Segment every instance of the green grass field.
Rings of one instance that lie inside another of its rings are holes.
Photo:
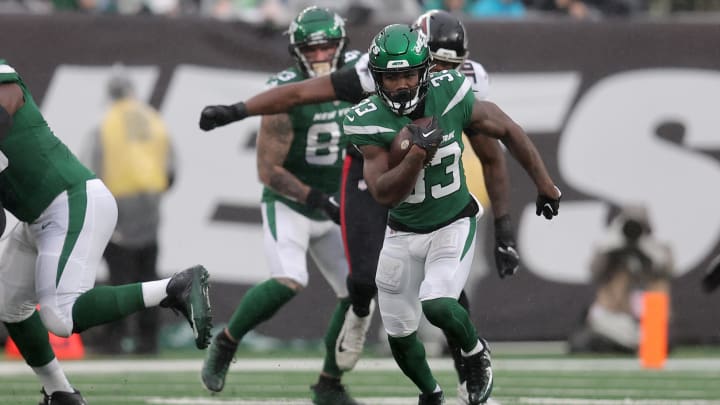
[[[492,404],[595,405],[621,405],[650,404],[697,405],[720,404],[720,358],[716,350],[709,352],[692,350],[673,354],[662,370],[644,370],[633,357],[587,357],[569,356],[558,353],[497,353],[494,357],[495,385]],[[321,365],[320,353],[310,353],[303,356],[296,353],[239,354],[237,362],[233,363],[224,391],[218,395],[209,395],[198,382],[201,357],[194,353],[187,355],[174,355],[153,359],[124,357],[115,359],[101,358],[63,363],[72,382],[92,405],[137,404],[181,405],[256,404],[309,404],[309,385],[315,381]],[[356,370],[347,374],[344,380],[352,394],[362,403],[372,405],[400,405],[417,403],[417,391],[390,359],[374,356],[361,360]],[[37,404],[40,397],[38,383],[28,367],[19,361],[3,360],[0,364],[0,405]],[[430,359],[436,376],[445,390],[448,404],[456,404],[455,375],[449,358]]]

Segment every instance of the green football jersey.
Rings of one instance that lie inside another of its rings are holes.
[[[22,90],[25,103],[13,116],[13,124],[10,130],[0,144],[0,198],[5,208],[21,221],[32,223],[58,195],[70,187],[95,177],[94,173],[84,166],[72,153],[53,133],[44,119],[25,84],[15,70],[0,58],[0,83],[17,83]]]
[[[336,101],[294,107],[288,113],[291,121],[294,137],[284,162],[282,166],[304,183],[331,195],[339,190],[342,166],[348,141],[342,129],[342,122],[352,103]],[[320,210],[310,210],[304,205],[288,198],[267,187],[263,188],[262,202],[282,201],[295,211],[314,219],[326,219]],[[268,81],[268,86],[277,86],[307,79],[297,67],[292,67],[272,76]],[[353,65],[361,55],[356,50],[345,53],[345,65]]]
[[[475,100],[470,81],[461,73],[455,70],[434,73],[430,76],[427,94],[424,103],[424,116],[434,116],[438,118],[440,128],[443,132],[443,139],[431,164],[422,170],[411,194],[402,202],[389,211],[390,218],[413,229],[424,230],[433,229],[457,216],[467,205],[471,199],[467,186],[461,157],[464,147],[462,136],[463,128],[470,124],[473,104]],[[373,95],[353,107],[345,117],[344,128],[352,143],[359,146],[366,145],[377,145],[389,150],[392,142],[398,131],[412,120],[406,116],[399,116],[392,112],[377,95]]]

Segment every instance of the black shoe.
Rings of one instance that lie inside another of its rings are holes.
[[[56,391],[49,395],[46,392],[44,388],[41,391],[43,398],[38,405],[89,405],[82,396],[79,391],[75,390],[72,392],[68,392]]]
[[[201,375],[202,382],[206,389],[212,392],[218,392],[222,391],[230,364],[234,357],[238,344],[230,340],[225,334],[225,330],[221,330],[213,340],[213,343],[207,351],[206,357],[202,364]]]
[[[441,405],[445,403],[444,395],[442,390],[438,392],[434,392],[429,394],[420,394],[419,397],[418,405]]]
[[[493,385],[493,377],[492,373],[490,351],[488,343],[484,339],[480,339],[484,347],[482,351],[474,355],[465,357],[464,359],[466,375],[467,379],[466,384],[468,395],[468,403],[471,405],[477,405],[486,403],[491,393]]]
[[[208,282],[209,274],[203,266],[197,265],[174,275],[170,280],[166,289],[168,296],[159,303],[161,307],[169,308],[184,315],[192,327],[197,348],[202,349],[206,348],[210,342],[212,323],[211,308],[209,298],[209,286]]]
[[[346,392],[344,385],[340,384],[340,380],[324,377],[320,377],[318,383],[312,386],[311,389],[313,393],[312,399],[314,405],[361,405],[357,402]]]

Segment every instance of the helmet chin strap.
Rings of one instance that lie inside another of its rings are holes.
[[[411,113],[415,108],[417,103],[410,105],[417,97],[419,89],[417,86],[414,90],[415,94],[413,96],[413,90],[409,89],[403,89],[399,90],[393,94],[393,100],[389,100],[393,106],[398,109],[398,114],[402,116]],[[399,105],[398,108],[394,106]]]

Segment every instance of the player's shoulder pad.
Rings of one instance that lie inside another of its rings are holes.
[[[13,67],[8,64],[4,59],[0,59],[0,82],[14,82],[19,80],[19,76]]]
[[[371,95],[352,107],[345,116],[343,124],[346,134],[350,135],[355,134],[364,134],[388,132],[384,130],[379,130],[385,126],[379,124],[385,120],[385,111],[381,100],[375,95]]]
[[[375,92],[375,83],[371,73],[369,69],[369,53],[363,53],[356,62],[354,66],[357,75],[360,81],[361,86],[364,92],[369,93]]]
[[[442,88],[444,91],[453,92],[460,88],[466,80],[466,76],[457,70],[453,69],[451,70],[445,70],[431,73],[429,79],[431,88]]]
[[[304,79],[301,73],[294,67],[290,67],[278,73],[273,75],[268,79],[266,83],[266,87],[274,87],[278,85],[299,81]]]
[[[489,76],[483,65],[478,62],[471,60],[466,60],[460,67],[460,72],[462,73],[471,81],[473,90],[477,99],[487,99],[489,96],[489,86],[490,88]]]
[[[344,53],[344,64],[353,64],[357,62],[360,58],[362,54],[362,52],[358,50],[349,50]]]

